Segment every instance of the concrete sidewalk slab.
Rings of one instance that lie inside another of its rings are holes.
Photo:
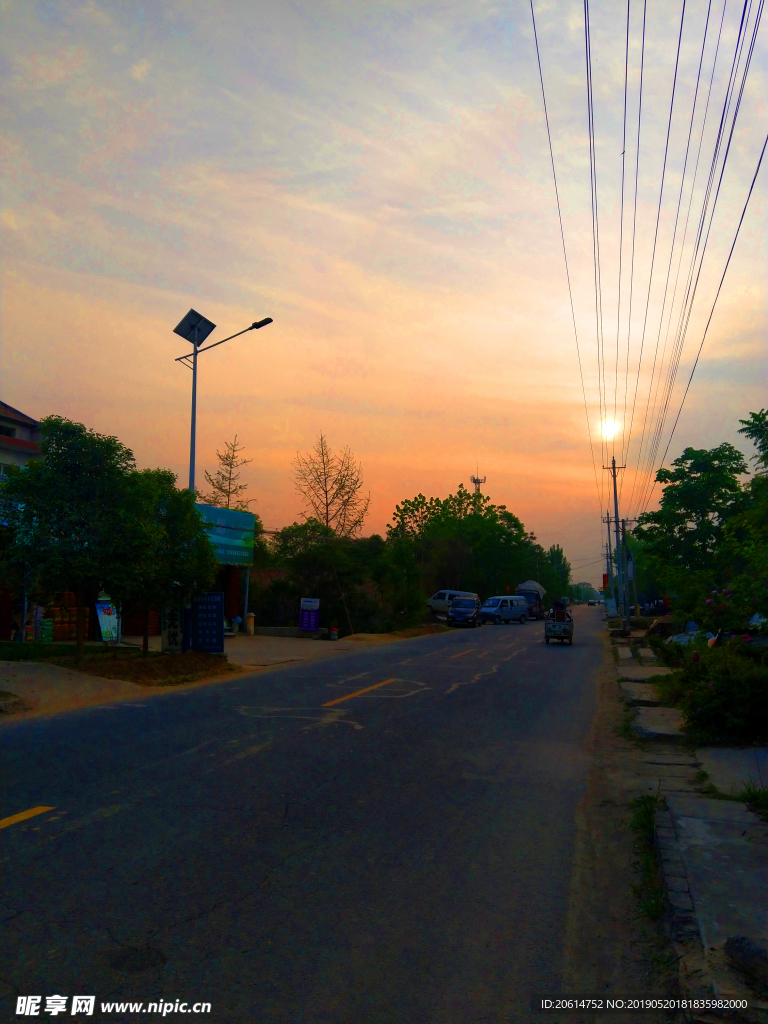
[[[670,674],[672,669],[664,667],[645,666],[635,665],[620,665],[616,668],[619,681],[640,682],[650,682],[656,677]]]
[[[638,706],[657,707],[661,702],[656,688],[653,684],[641,683],[621,682],[620,687],[626,697],[626,703],[632,706]]]
[[[655,652],[651,648],[641,647],[638,652],[644,664],[656,664],[658,660]]]
[[[633,732],[646,739],[682,740],[684,736],[682,730],[682,714],[678,709],[662,707],[638,707],[635,719],[631,727]]]
[[[632,651],[630,647],[626,646],[627,647],[616,647],[617,651],[620,661],[629,661],[633,660],[633,656]]]
[[[697,756],[703,768],[708,774],[711,782],[721,792],[734,795],[740,793],[744,788],[749,779],[758,787],[768,787],[768,747],[740,748],[710,748],[698,749]]]
[[[685,869],[692,904],[704,948],[721,948],[729,936],[746,936],[763,947],[768,946],[768,826],[742,804],[730,801],[669,795],[667,801],[680,857]]]

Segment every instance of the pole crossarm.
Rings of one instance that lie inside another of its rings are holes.
[[[197,350],[198,354],[207,351],[254,329],[259,329],[264,326],[273,322],[272,318],[266,318],[261,321],[255,322],[247,328],[228,337]],[[191,359],[191,355],[187,354],[176,358],[175,361],[184,362]],[[188,361],[185,365],[191,365]]]

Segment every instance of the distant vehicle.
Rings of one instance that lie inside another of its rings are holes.
[[[589,599],[587,602],[588,606],[595,606],[596,602],[594,599]]]
[[[482,621],[480,615],[481,603],[478,597],[475,596],[471,597],[457,597],[452,601],[447,614],[447,621],[448,625],[454,625],[462,624],[475,627],[482,626]]]
[[[471,592],[467,592],[459,590],[443,590],[438,592],[428,599],[427,604],[434,613],[446,613],[451,605],[452,601],[458,597],[464,597],[473,598],[479,600],[478,594]]]
[[[553,607],[549,610],[545,622],[545,644],[549,644],[551,640],[557,640],[562,644],[572,645],[573,641],[574,626],[573,617],[567,606],[560,600],[554,602]]]
[[[519,585],[516,589],[516,595],[524,597],[528,605],[527,618],[542,620],[545,616],[545,608],[543,603],[543,599],[546,593],[545,589],[535,581],[529,580]]]
[[[483,605],[480,612],[482,622],[492,622],[496,624],[507,623],[514,621],[524,624],[528,617],[528,604],[524,596],[512,595],[503,595],[487,599]]]

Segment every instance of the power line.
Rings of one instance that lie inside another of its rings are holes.
[[[752,193],[757,179],[768,142],[768,134],[762,147],[756,168],[734,237],[709,315],[685,391],[683,395],[661,463],[663,465],[673,436],[691,383],[698,363],[719,296],[736,244]]]
[[[585,51],[590,179],[594,281],[599,400],[601,435],[604,435],[606,399],[602,291],[599,226],[599,214],[597,180],[592,75],[591,40],[589,9],[589,0],[584,0]],[[606,459],[608,450],[607,439],[603,436],[601,440],[601,454],[604,448]]]
[[[678,226],[680,209],[684,192],[685,180],[696,109],[710,16],[712,0],[709,0],[694,91],[682,172],[676,210],[671,244],[655,348],[654,365],[649,386],[648,405],[653,388],[653,379],[663,323]],[[659,387],[662,375],[661,370],[666,352],[668,332],[665,338],[654,397],[654,402],[651,420],[655,419]],[[647,455],[650,450],[651,467],[656,453],[652,449],[652,439],[649,439]],[[642,444],[638,456],[638,469],[642,459]],[[670,305],[670,322],[672,310]]]
[[[638,110],[636,155],[635,164],[632,239],[630,275],[630,287],[627,329],[627,349],[625,375],[624,404],[622,422],[622,462],[626,462],[629,439],[629,434],[625,432],[627,404],[627,389],[629,377],[629,362],[631,331],[632,310],[634,286],[634,269],[636,238],[637,207],[642,111],[647,5],[647,0],[644,0],[641,46]],[[627,448],[623,447],[626,438]]]
[[[690,322],[694,302],[698,286],[729,154],[753,53],[764,4],[764,0],[760,0],[752,30],[752,35],[742,71],[741,80],[735,105],[711,210],[693,285],[687,298],[687,306],[681,311],[680,341],[675,369],[675,376]],[[699,241],[703,231],[712,183],[714,179],[718,156],[730,107],[735,91],[736,72],[747,35],[746,31],[752,6],[750,1],[745,20],[743,13],[740,25],[740,39],[737,44],[718,134],[718,138],[709,178],[707,192],[700,221]],[[645,488],[651,485],[642,505],[646,507],[655,486],[652,462],[645,483]],[[693,254],[692,271],[695,264],[695,253]]]
[[[638,363],[637,376],[627,448],[627,456],[631,443],[632,426],[634,421],[635,408],[642,364],[642,359],[646,330],[657,245],[668,154],[672,120],[677,81],[682,36],[685,16],[686,0],[683,0],[682,5],[680,25],[678,37],[675,64],[666,135],[663,163],[656,218],[648,287]],[[642,447],[645,429],[645,422],[641,436],[640,451]]]
[[[598,504],[602,508],[601,492],[597,476],[594,448],[592,439],[580,351],[571,283],[560,201],[548,113],[542,67],[533,4],[533,0],[530,0],[530,4],[537,60],[550,156],[555,191],[558,216],[570,304],[579,370],[594,474],[597,493]]]
[[[625,41],[625,68],[623,106],[622,155],[621,177],[619,258],[618,265],[618,288],[616,342],[615,377],[614,386],[614,420],[613,451],[615,455],[616,418],[617,414],[618,386],[619,341],[620,333],[623,243],[624,206],[627,110],[629,37],[630,29],[630,8],[631,0],[627,0],[626,32]]]

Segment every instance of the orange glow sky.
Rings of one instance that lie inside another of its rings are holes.
[[[253,461],[244,474],[266,527],[292,523],[301,509],[289,475],[291,459],[323,430],[334,446],[349,445],[363,464],[373,510],[366,531],[383,531],[396,502],[419,493],[444,496],[479,467],[491,497],[514,511],[545,545],[562,542],[578,579],[600,580],[600,508],[607,500],[599,439],[595,443],[596,485],[574,342],[530,21],[526,4],[426,2],[204,3],[197,0],[152,3],[29,2],[3,5],[3,242],[1,398],[31,415],[62,414],[122,438],[143,466],[165,465],[187,479],[190,373],[173,360],[186,348],[171,330],[191,305],[218,324],[213,341],[268,315],[275,323],[200,357],[198,480],[236,431]],[[766,404],[766,262],[764,165],[669,455],[730,440],[751,454],[736,421]],[[536,3],[592,437],[600,439],[581,3]],[[623,5],[603,2],[591,6],[608,404],[623,416],[626,313],[615,372],[623,70]],[[629,387],[631,404],[645,303],[680,6],[649,0]],[[766,131],[765,31],[760,30],[671,406],[677,411]],[[687,4],[677,97],[627,485],[639,445],[659,329],[661,305],[706,3]],[[689,231],[693,237],[735,39],[738,11],[726,11]],[[633,0],[631,29],[630,115],[636,117],[640,2]],[[631,230],[633,136],[629,131],[624,246]],[[703,67],[708,77],[722,2],[715,2]]]

